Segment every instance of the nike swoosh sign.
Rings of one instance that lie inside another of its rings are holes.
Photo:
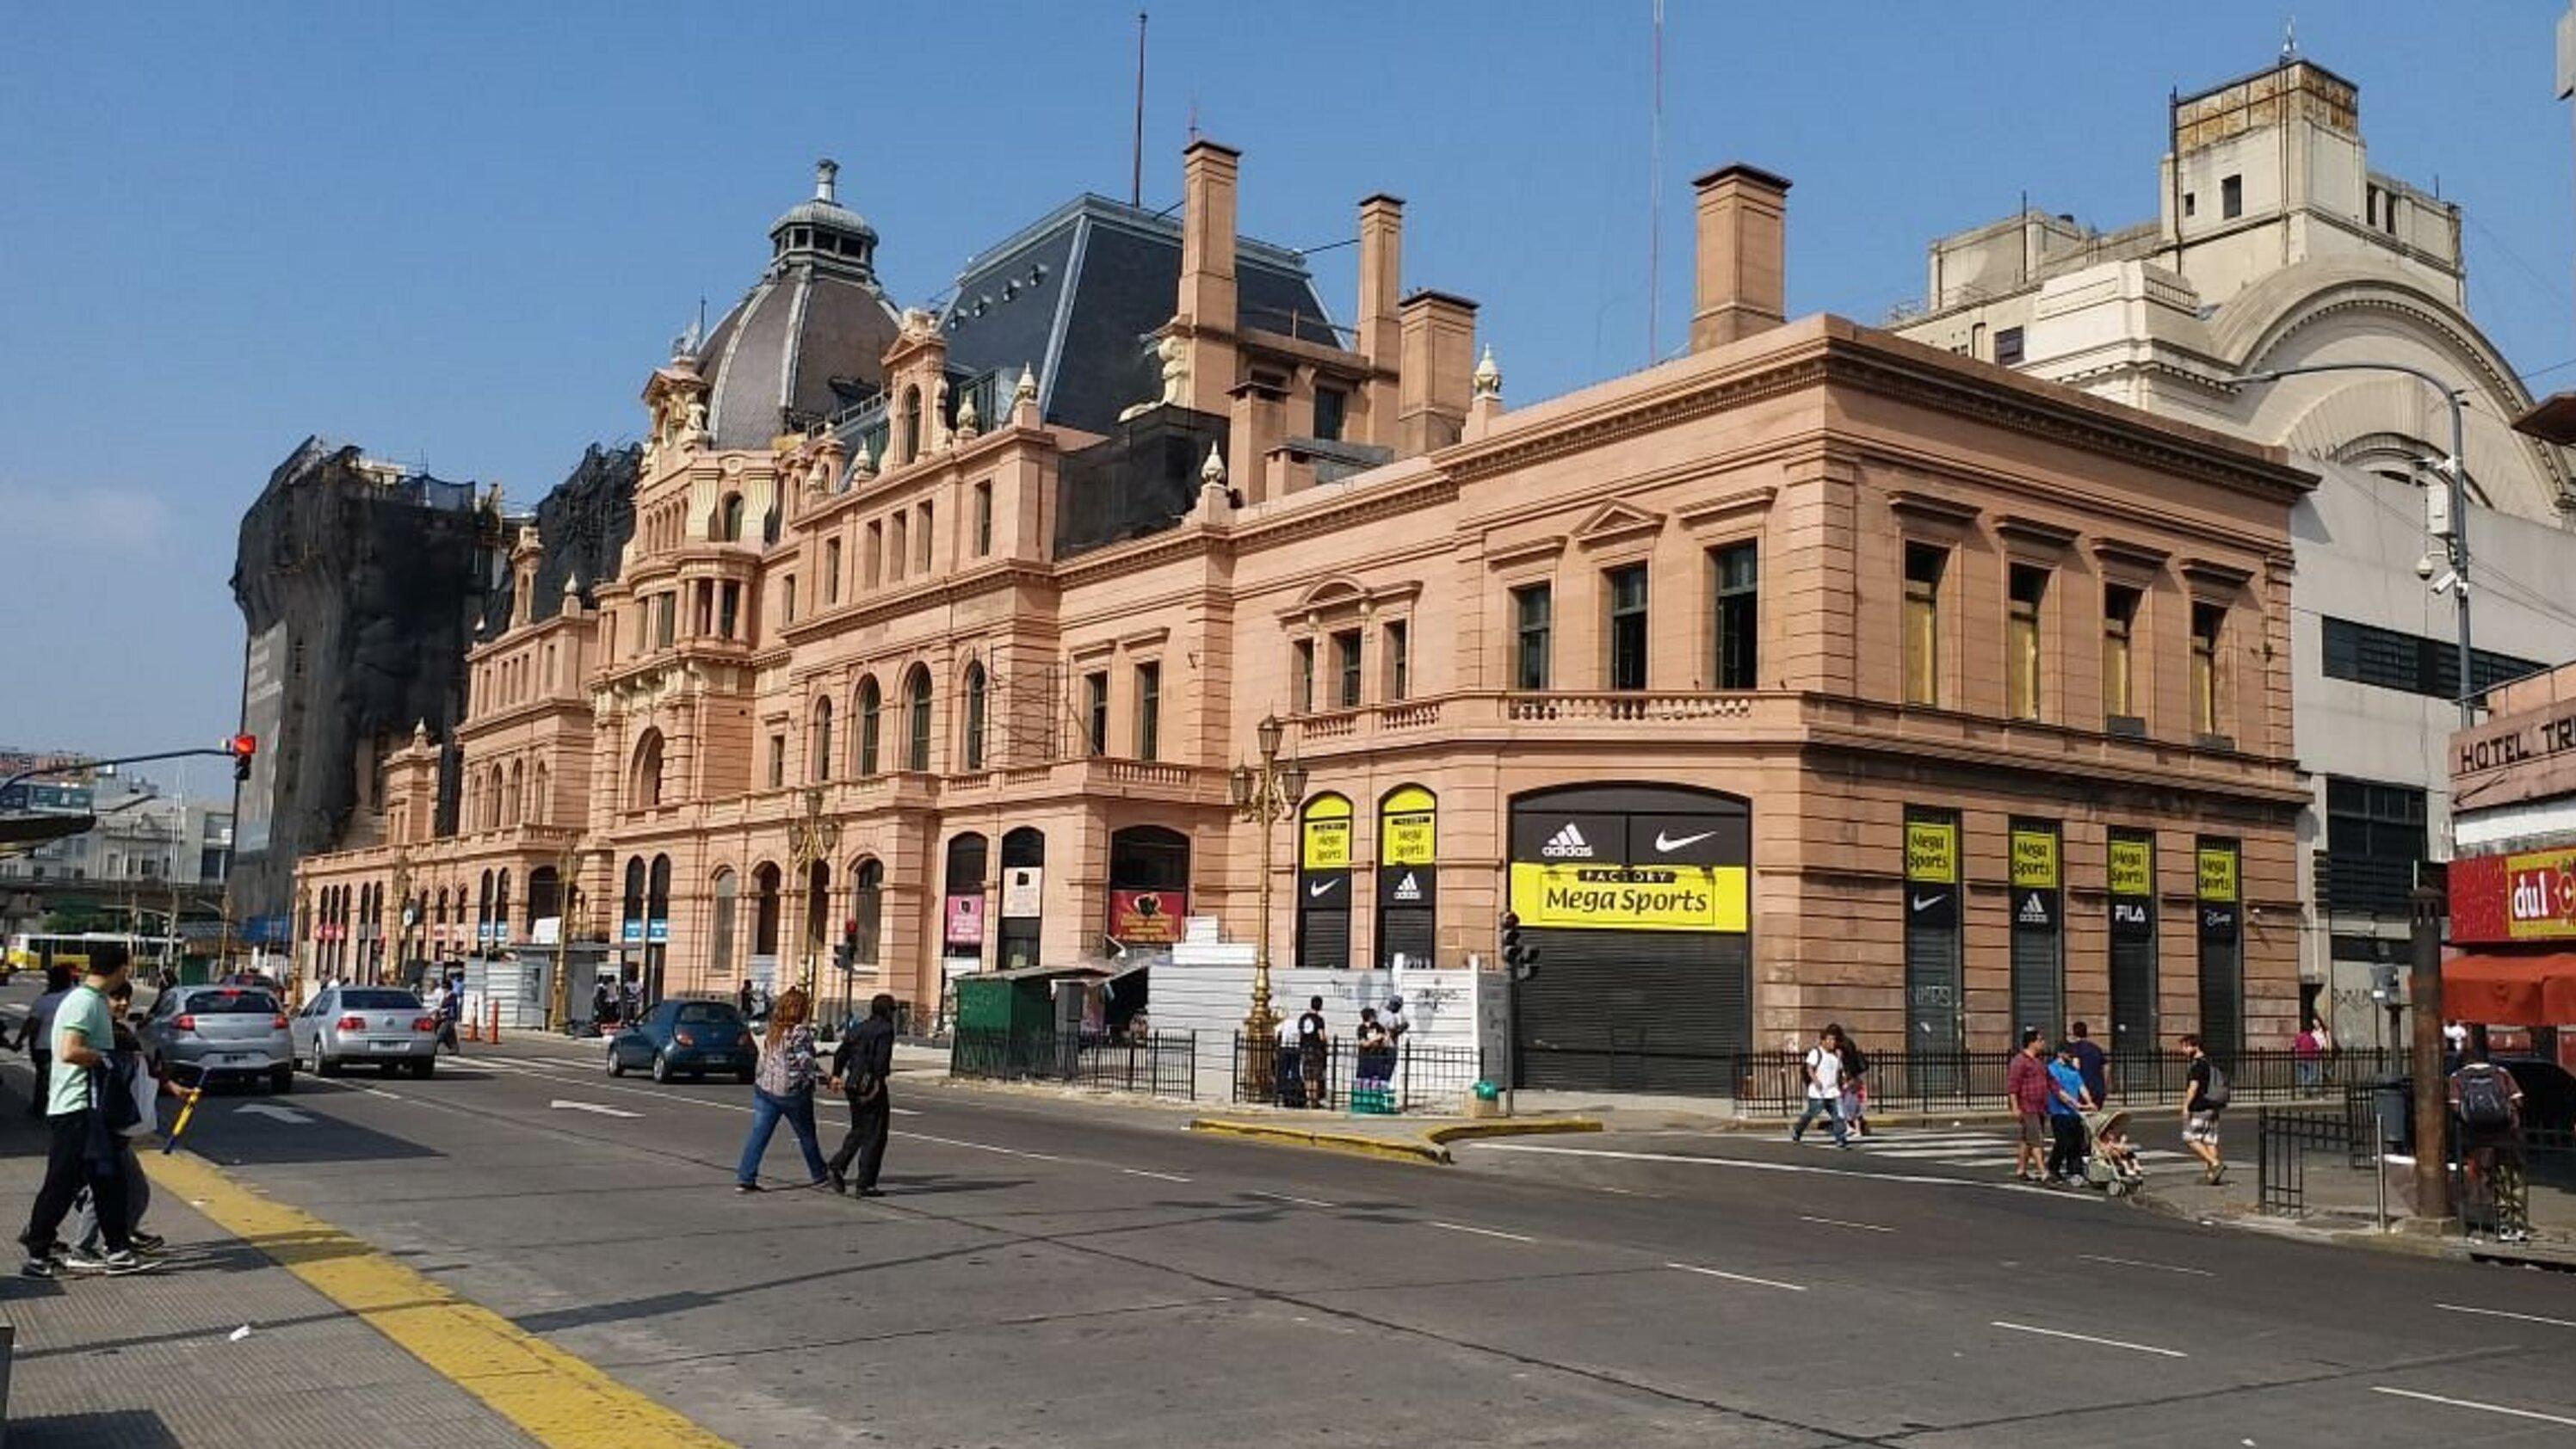
[[[1689,846],[1712,836],[1715,831],[1708,831],[1676,838],[1659,831],[1654,843],[1658,852],[1667,853]]]
[[[1329,880],[1310,883],[1310,898],[1319,897],[1332,889],[1335,882]]]
[[[1939,903],[1942,897],[1936,895],[1929,897],[1917,895],[1912,898],[1912,908],[1916,911],[1924,911]]]

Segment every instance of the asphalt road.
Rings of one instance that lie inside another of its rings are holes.
[[[2368,1255],[2183,1224],[2120,1206],[1823,1149],[1748,1145],[1726,1160],[1575,1139],[1490,1144],[1441,1170],[1184,1134],[1171,1113],[900,1080],[887,1198],[866,1202],[795,1190],[742,1198],[730,1186],[749,1089],[607,1080],[590,1054],[534,1042],[445,1064],[434,1082],[302,1079],[295,1094],[211,1096],[189,1144],[266,1190],[335,1222],[745,1445],[1200,1445],[1318,1440],[1350,1444],[2049,1445],[2576,1444],[2576,1282],[2564,1277]],[[769,1156],[773,1182],[802,1178],[784,1134]]]

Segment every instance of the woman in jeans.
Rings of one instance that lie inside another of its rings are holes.
[[[817,1071],[813,1032],[807,1021],[809,1004],[803,990],[792,988],[777,997],[772,1007],[756,1076],[754,1116],[738,1167],[737,1190],[746,1193],[763,1191],[758,1180],[762,1158],[782,1116],[790,1125],[802,1150],[809,1177],[808,1186],[821,1187],[827,1180],[826,1164],[817,1141],[813,1102]]]

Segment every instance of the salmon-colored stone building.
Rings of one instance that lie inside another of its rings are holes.
[[[438,741],[387,760],[382,843],[305,862],[305,898],[412,900],[409,957],[505,950],[539,963],[569,934],[668,994],[795,980],[854,933],[855,994],[886,989],[927,1013],[954,972],[1150,953],[1196,915],[1250,940],[1269,872],[1274,957],[1313,966],[1492,964],[1502,915],[1516,911],[1543,964],[1519,993],[1524,1083],[1724,1090],[1727,1053],[1775,1048],[1837,1018],[1875,1050],[1993,1051],[2018,1029],[2085,1017],[2120,1051],[2199,1028],[2221,1044],[2284,1035],[2297,1002],[2287,512],[2311,481],[2283,455],[1827,316],[1782,320],[1786,180],[1734,166],[1701,179],[1691,353],[1548,402],[1509,408],[1467,300],[1402,287],[1400,201],[1362,202],[1357,317],[1333,328],[1292,255],[1235,236],[1236,153],[1194,143],[1178,223],[1087,197],[981,257],[940,314],[858,307],[876,235],[829,194],[781,219],[773,273],[718,330],[653,375],[635,529],[614,580],[578,580],[558,606],[529,596],[543,540],[523,539],[512,624],[474,649],[459,828],[437,831]],[[1227,789],[1269,715],[1308,774],[1307,800],[1267,861]],[[1173,284],[1126,334],[1083,319],[1158,259]],[[788,292],[840,330],[799,343],[764,332]],[[338,969],[305,922],[299,961]]]

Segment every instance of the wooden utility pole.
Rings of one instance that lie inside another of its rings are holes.
[[[2411,895],[2411,977],[2407,1000],[2412,1013],[2412,1075],[2417,1219],[2440,1221],[2451,1217],[2446,1143],[2448,1111],[2441,982],[2441,923],[2445,907],[2444,892],[2420,884]]]

